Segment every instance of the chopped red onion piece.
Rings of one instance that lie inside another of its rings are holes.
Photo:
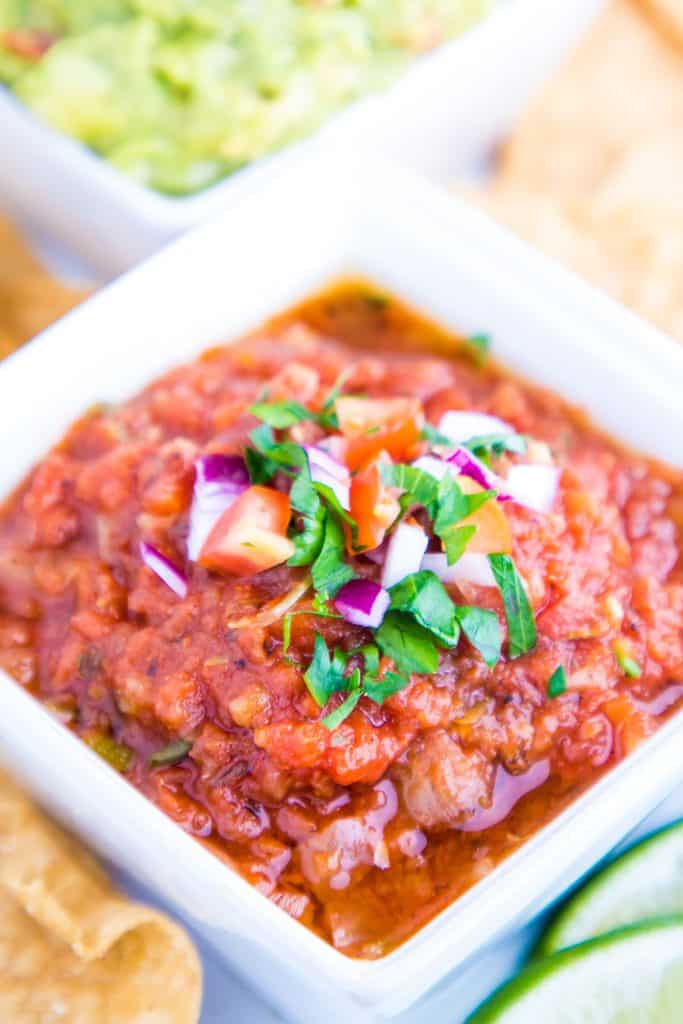
[[[422,568],[433,572],[446,584],[470,583],[480,586],[493,587],[497,585],[486,554],[465,552],[454,564],[449,566],[445,554],[438,552],[425,554],[422,563]]]
[[[195,465],[197,475],[196,480],[204,485],[214,485],[222,487],[230,486],[240,492],[248,487],[250,482],[247,466],[242,456],[219,453],[211,453],[198,458]]]
[[[428,539],[427,535],[421,526],[402,521],[391,535],[389,541],[383,569],[382,583],[385,588],[389,588],[402,580],[409,575],[419,570],[428,544]]]
[[[550,512],[557,494],[561,470],[555,466],[539,464],[522,464],[511,467],[505,481],[505,486],[512,500],[529,508],[542,513]]]
[[[195,464],[196,473],[189,522],[187,545],[188,557],[195,562],[203,545],[215,524],[222,514],[249,486],[249,477],[246,464],[242,456],[214,453],[200,457]]]
[[[382,621],[390,603],[390,596],[387,591],[378,584],[368,579],[354,579],[345,584],[339,591],[334,601],[335,607],[348,623],[369,628],[378,628]]]
[[[181,598],[185,598],[187,591],[187,581],[184,575],[162,554],[154,547],[145,541],[141,541],[139,547],[141,557],[145,565],[149,568]]]
[[[442,415],[437,429],[455,444],[460,444],[474,437],[493,434],[508,434],[515,433],[514,427],[495,416],[474,411],[450,410]]]
[[[485,489],[494,489],[497,493],[497,500],[502,502],[510,500],[510,496],[505,489],[505,483],[482,462],[467,449],[462,447],[457,447],[447,458],[447,463],[455,467],[459,473],[469,477]]]
[[[348,468],[317,446],[310,445],[305,447],[312,479],[316,482],[328,486],[335,494],[341,505],[347,511],[350,507],[350,474]]]

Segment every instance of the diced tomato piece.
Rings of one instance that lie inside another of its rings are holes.
[[[381,544],[387,530],[396,519],[400,511],[399,503],[392,489],[381,482],[380,467],[383,461],[389,463],[389,456],[382,452],[352,478],[350,493],[350,512],[358,527],[357,542],[359,548],[372,550]],[[349,550],[352,551],[352,542],[349,536]]]
[[[458,523],[458,527],[472,525],[476,526],[476,532],[467,546],[467,551],[473,553],[489,554],[494,553],[510,553],[512,549],[512,535],[506,515],[500,502],[492,497],[475,512]],[[479,492],[484,489],[469,477],[461,475],[456,479],[463,492],[470,494]]]
[[[232,573],[241,576],[250,576],[285,562],[293,554],[294,546],[286,535],[291,515],[291,510],[288,496],[271,488],[253,485],[241,495],[223,514],[213,528],[199,554],[198,563],[213,571]]]
[[[383,450],[396,459],[402,459],[419,441],[424,418],[421,404],[417,398],[368,399],[344,396],[336,400],[335,406],[341,431],[349,440],[347,455],[347,464],[353,470],[368,462]]]

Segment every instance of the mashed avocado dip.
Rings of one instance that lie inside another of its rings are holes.
[[[0,0],[0,77],[26,105],[55,128],[78,139],[143,184],[164,193],[182,195],[198,191],[253,160],[314,131],[330,115],[354,99],[388,85],[416,55],[458,34],[491,7],[492,0]]]

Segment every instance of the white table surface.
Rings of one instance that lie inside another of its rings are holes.
[[[492,948],[468,966],[456,988],[451,987],[441,1000],[430,1000],[428,1007],[416,1007],[393,1020],[391,1024],[461,1024],[467,1015],[496,987],[512,975],[523,963],[543,924],[542,918]],[[196,934],[195,939],[201,954],[204,972],[204,997],[200,1024],[288,1024],[282,1017],[271,1009],[234,974],[230,969]],[[660,826],[683,816],[683,784],[631,834],[628,843]],[[73,280],[88,280],[87,271],[38,239],[34,239],[35,244],[51,267],[63,276]],[[124,878],[118,878],[119,883],[135,898],[141,898],[169,913],[169,908]]]

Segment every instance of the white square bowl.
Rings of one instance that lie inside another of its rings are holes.
[[[342,273],[364,274],[455,330],[491,332],[496,354],[512,368],[586,406],[601,426],[654,454],[681,464],[683,349],[521,243],[478,212],[410,174],[380,165],[321,159],[285,174],[266,190],[175,243],[83,305],[0,365],[0,407],[3,419],[0,494],[6,495],[76,416],[96,400],[121,400],[176,362],[196,356],[207,345],[239,334]],[[682,775],[683,715],[673,720],[553,822],[395,952],[375,963],[350,960],[289,918],[194,841],[57,722],[6,675],[0,679],[0,749],[3,758],[45,804],[103,854],[165,898],[202,929],[242,975],[291,1020],[319,1024],[375,1024],[403,1011],[494,939],[519,926],[564,891],[669,792]]]
[[[167,197],[137,184],[77,142],[50,129],[0,86],[0,196],[3,205],[33,228],[66,247],[96,273],[108,277],[128,268],[192,225],[218,215],[221,210],[275,179],[291,163],[296,163],[321,145],[330,145],[341,152],[374,151],[443,181],[455,175],[470,159],[481,160],[509,128],[527,100],[567,50],[605,0],[499,0],[496,9],[472,29],[419,60],[387,92],[362,100],[331,120],[316,136],[256,163],[196,195],[184,198]]]

